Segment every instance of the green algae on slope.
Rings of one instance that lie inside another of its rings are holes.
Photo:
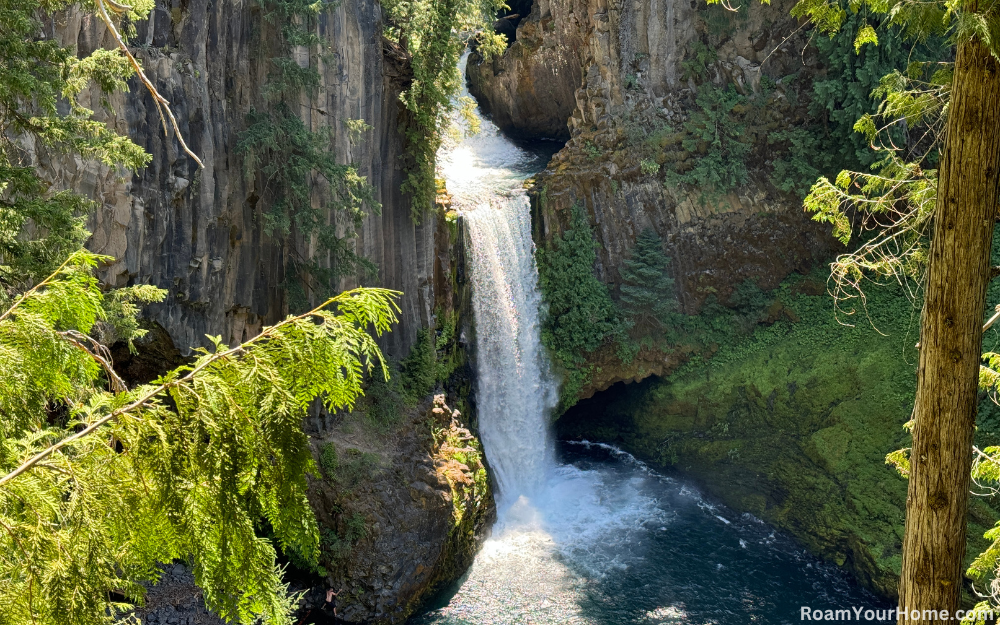
[[[695,479],[705,490],[736,510],[749,512],[792,534],[810,551],[849,569],[863,584],[886,596],[894,596],[900,569],[906,483],[884,460],[888,452],[909,446],[909,436],[901,427],[909,418],[913,403],[919,310],[897,290],[878,286],[870,289],[867,308],[849,319],[855,326],[842,325],[834,316],[829,295],[805,295],[799,287],[804,278],[794,277],[772,294],[792,314],[745,337],[734,332],[709,362],[690,363],[668,377],[613,390],[567,412],[559,422],[560,436],[613,442],[657,466],[677,469]],[[969,560],[987,546],[981,535],[999,516],[980,499],[973,499],[969,532]]]

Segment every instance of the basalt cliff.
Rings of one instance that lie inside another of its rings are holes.
[[[133,355],[122,344],[112,349],[120,374],[131,383],[147,382],[189,357],[193,348],[210,345],[207,335],[219,335],[228,345],[244,341],[290,313],[289,288],[294,265],[314,254],[316,239],[294,229],[286,236],[266,228],[264,193],[269,181],[252,171],[240,142],[253,112],[269,105],[264,90],[274,60],[267,47],[282,26],[263,14],[265,5],[224,0],[196,0],[192,2],[159,2],[148,20],[136,23],[128,44],[161,94],[169,101],[182,135],[205,168],[184,154],[173,134],[166,134],[150,93],[133,78],[128,92],[115,94],[106,108],[94,94],[91,105],[98,116],[151,153],[151,164],[134,175],[27,146],[31,157],[57,189],[65,186],[97,200],[88,248],[115,259],[100,269],[99,279],[110,287],[149,283],[168,291],[166,300],[145,310],[150,332]],[[311,499],[321,525],[324,568],[307,571],[306,585],[340,590],[340,614],[354,622],[401,623],[432,591],[460,576],[483,539],[493,507],[480,452],[463,413],[450,411],[441,398],[403,402],[388,389],[379,419],[366,414],[378,400],[370,398],[351,414],[318,414],[307,424],[323,474],[314,478]],[[402,193],[405,110],[398,97],[412,78],[407,55],[385,41],[382,7],[374,0],[338,3],[318,14],[315,29],[322,55],[292,47],[293,62],[318,69],[318,82],[290,108],[310,132],[326,132],[338,163],[354,165],[372,188],[372,200],[351,250],[374,265],[376,274],[341,278],[339,287],[378,286],[401,291],[399,322],[379,343],[394,363],[407,356],[421,331],[437,323],[436,314],[459,326],[466,322],[459,309],[460,238],[431,205],[412,212],[410,197]],[[103,23],[91,14],[74,9],[50,17],[45,33],[81,55],[116,44]],[[468,384],[456,395],[464,409]],[[325,189],[319,184],[312,199],[318,203]],[[456,447],[452,434],[468,441]]]

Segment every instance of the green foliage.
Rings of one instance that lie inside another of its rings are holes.
[[[319,464],[324,476],[328,479],[335,479],[339,464],[336,447],[333,443],[325,443],[320,449],[320,455]]]
[[[848,14],[839,31],[831,37],[816,37],[814,41],[823,63],[827,68],[826,76],[813,82],[813,91],[809,110],[811,115],[825,119],[827,127],[825,131],[818,127],[811,130],[820,142],[816,151],[826,155],[835,168],[859,170],[870,166],[881,156],[870,148],[874,138],[851,132],[858,120],[876,113],[883,98],[877,92],[885,76],[906,69],[914,59],[942,60],[948,56],[948,51],[940,39],[933,39],[923,44],[907,44],[898,28],[881,28],[879,19],[866,12]],[[879,45],[854,48],[858,33],[865,32],[874,26],[882,29]],[[884,138],[887,145],[906,145],[905,132],[893,126]]]
[[[589,369],[585,363],[585,355],[601,346],[611,337],[621,335],[623,327],[607,288],[593,273],[596,260],[596,243],[582,206],[576,203],[572,208],[569,226],[561,235],[554,237],[549,247],[538,250],[536,256],[538,266],[540,287],[546,309],[542,330],[542,342],[566,374],[561,395],[564,404],[575,402],[577,392],[589,376]]]
[[[71,153],[109,167],[135,171],[145,166],[150,157],[137,145],[94,118],[94,112],[81,103],[81,95],[93,89],[106,104],[109,93],[126,89],[126,82],[135,71],[120,51],[96,50],[85,58],[77,58],[71,51],[44,37],[40,16],[72,5],[61,0],[0,0],[0,177],[0,302],[50,273],[90,235],[83,229],[84,215],[92,206],[91,200],[71,191],[55,191],[37,174],[31,154],[24,147],[31,141],[36,155]],[[137,2],[129,12],[130,19],[144,19],[153,4],[148,0]]]
[[[317,33],[319,14],[330,5],[299,0],[263,0],[264,23],[279,26],[269,39],[274,49],[268,80],[262,88],[269,104],[262,110],[251,109],[246,118],[247,128],[239,136],[236,151],[243,155],[246,172],[256,180],[258,197],[264,202],[263,225],[266,234],[288,237],[294,234],[315,247],[312,255],[305,258],[293,254],[294,274],[287,285],[292,310],[307,309],[310,302],[337,292],[340,277],[359,274],[374,277],[378,268],[356,253],[355,238],[368,209],[377,213],[381,208],[374,198],[374,190],[353,164],[340,164],[332,148],[334,128],[309,129],[293,110],[298,108],[302,93],[312,96],[319,84],[316,51],[321,41]],[[305,46],[311,50],[309,66],[302,68],[291,56],[292,46]],[[354,141],[369,127],[363,120],[345,120],[345,126]]]
[[[690,47],[681,63],[682,72],[682,79],[686,80],[691,79],[697,82],[703,82],[710,77],[709,72],[710,67],[719,59],[716,50],[709,47],[700,40],[695,40]]]
[[[839,256],[832,266],[831,278],[832,292],[837,303],[864,300],[865,281],[898,281],[908,286],[912,297],[916,298],[927,259],[927,246],[936,198],[937,181],[934,166],[941,137],[950,81],[950,64],[915,61],[907,65],[905,74],[896,68],[883,75],[871,93],[877,104],[874,113],[864,112],[852,128],[863,143],[878,147],[879,160],[871,162],[872,173],[842,170],[833,183],[827,177],[820,177],[804,200],[806,210],[814,213],[813,220],[832,224],[835,236],[846,245],[854,235],[861,235],[862,242],[853,252]],[[892,31],[882,39],[887,48],[894,46],[901,35]],[[943,54],[939,45],[920,48],[926,54]],[[917,140],[908,140],[907,131],[912,131]],[[856,20],[846,22],[847,33]]]
[[[368,208],[378,211],[380,207],[366,178],[359,175],[355,166],[338,164],[332,149],[332,130],[309,131],[300,118],[292,113],[284,102],[279,102],[264,112],[251,111],[248,116],[248,128],[240,136],[236,151],[245,154],[247,167],[259,177],[269,209],[263,216],[265,233],[289,236],[294,228],[299,236],[316,242],[316,253],[309,259],[294,259],[300,278],[315,295],[325,297],[335,290],[340,277],[358,272],[371,276],[378,270],[370,261],[359,256],[354,249],[354,240]],[[321,201],[313,201],[317,190],[321,190]]]
[[[371,377],[365,391],[366,402],[365,416],[368,423],[379,430],[386,430],[401,419],[405,403],[405,393],[401,381],[401,375],[397,366],[390,362],[388,366],[389,373],[388,377],[376,374]]]
[[[668,323],[669,314],[675,310],[677,305],[674,290],[674,280],[669,277],[668,270],[669,259],[663,252],[662,242],[657,234],[650,227],[641,232],[637,238],[629,259],[625,260],[620,272],[621,283],[619,300],[621,309],[639,327],[653,326],[660,327]]]
[[[436,353],[433,333],[425,327],[418,331],[417,338],[409,353],[401,363],[401,372],[403,392],[411,405],[416,403],[432,391],[437,381]]]
[[[418,223],[433,204],[435,194],[435,157],[454,106],[452,98],[459,90],[462,78],[457,71],[457,64],[465,43],[460,37],[460,33],[481,29],[478,48],[485,57],[504,50],[506,46],[491,30],[498,10],[505,6],[502,0],[386,0],[381,3],[387,19],[386,37],[401,46],[408,53],[413,77],[409,88],[399,96],[409,115],[403,127],[406,138],[406,166],[408,174],[401,190],[412,195],[411,213],[414,221]]]
[[[702,16],[709,34],[712,38],[723,41],[729,38],[737,28],[746,23],[749,16],[749,3],[740,3],[734,11],[730,6],[722,6],[716,3],[709,2],[705,6],[700,7]]]
[[[725,193],[747,182],[748,172],[746,160],[753,146],[753,138],[746,133],[746,116],[756,104],[737,92],[731,85],[724,89],[709,85],[702,85],[699,89],[696,101],[697,107],[683,124],[685,135],[681,143],[685,150],[698,156],[693,165],[682,168],[676,166],[667,172],[667,183],[674,185],[688,185],[706,192]]]
[[[659,173],[660,169],[660,164],[651,159],[642,159],[640,162],[640,169],[643,175],[653,176]]]
[[[478,505],[489,493],[488,477],[484,462],[484,456],[481,444],[468,430],[452,423],[450,427],[433,428],[432,435],[438,454],[445,459],[457,462],[466,467],[473,473],[472,485],[465,481],[457,482],[450,470],[444,473],[452,492],[453,512],[453,525],[459,529],[468,518],[466,501],[470,500]],[[435,398],[435,406],[444,408],[444,404]],[[471,497],[467,497],[463,491],[471,487]]]
[[[417,339],[406,358],[400,363],[401,373],[401,382],[399,390],[408,405],[415,405],[431,393],[438,384],[446,382],[463,362],[463,353],[457,342],[457,314],[446,315],[439,311],[435,316],[439,324],[437,328],[423,328],[417,332]]]
[[[770,181],[774,187],[787,193],[793,193],[800,197],[805,197],[809,191],[813,182],[825,171],[829,169],[832,155],[822,149],[821,142],[813,129],[802,127],[792,127],[768,134],[768,144],[784,144],[785,148],[779,157],[774,160]]]
[[[138,319],[143,305],[160,302],[165,298],[167,291],[159,289],[150,285],[137,285],[115,289],[106,294],[102,303],[104,317],[99,338],[104,345],[111,345],[119,341],[125,341],[131,353],[137,353],[133,341],[144,337],[148,331],[140,327]]]
[[[341,532],[328,528],[322,528],[321,533],[321,543],[324,551],[334,564],[349,555],[357,541],[368,535],[368,526],[367,521],[361,513],[355,512],[343,522],[344,527]]]
[[[1000,50],[1000,14],[994,4],[989,2],[968,4],[942,0],[933,2],[913,3],[902,0],[862,0],[848,5],[852,13],[864,11],[883,19],[882,25],[897,28],[905,39],[920,42],[936,37],[947,37],[953,45],[961,42],[975,39],[982,43],[996,56]],[[796,18],[807,18],[815,24],[821,32],[832,36],[843,30],[848,14],[843,4],[829,0],[799,0],[790,13]],[[853,45],[857,51],[868,45],[881,45],[883,38],[879,37],[873,28],[869,27],[856,30]]]
[[[379,456],[374,453],[361,451],[355,448],[349,448],[339,454],[334,443],[330,442],[323,445],[320,450],[320,466],[326,479],[338,485],[345,491],[350,491],[365,479],[381,472],[381,461]]]
[[[131,605],[113,599],[112,591],[132,602],[141,601],[146,589],[139,583],[158,579],[158,564],[182,557],[191,563],[206,603],[223,617],[241,622],[290,623],[291,600],[275,563],[275,547],[255,531],[262,523],[270,526],[280,548],[316,560],[320,535],[306,497],[306,473],[317,471],[301,422],[317,396],[331,409],[350,408],[360,394],[364,374],[372,369],[386,371],[373,336],[389,330],[397,312],[391,291],[358,289],[327,301],[337,313],[320,308],[267,329],[248,343],[230,348],[214,336],[211,350],[198,349],[196,360],[147,385],[126,390],[102,359],[102,351],[81,339],[105,316],[104,297],[90,271],[103,257],[79,251],[56,273],[22,296],[0,316],[0,508],[0,623],[110,624]],[[67,411],[66,419],[50,419],[53,410]],[[129,317],[135,311],[119,306],[119,313]],[[102,376],[112,381],[107,391]]]

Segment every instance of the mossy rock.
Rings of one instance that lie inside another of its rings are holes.
[[[907,482],[885,463],[885,455],[911,444],[902,426],[910,418],[915,390],[917,315],[902,293],[880,290],[869,293],[868,308],[852,328],[834,317],[831,300],[800,278],[783,284],[773,298],[796,311],[797,323],[782,315],[773,324],[723,344],[708,363],[690,364],[668,377],[619,387],[580,404],[563,416],[557,425],[563,438],[582,437],[614,443],[663,469],[680,471],[735,510],[747,511],[790,533],[810,551],[849,570],[866,586],[887,597],[895,596],[900,568]],[[984,549],[983,533],[1000,515],[990,501],[975,500],[971,507],[967,562]],[[1000,422],[993,412],[984,411],[984,418]]]

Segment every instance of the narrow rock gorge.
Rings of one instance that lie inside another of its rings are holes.
[[[90,396],[58,377],[59,394],[41,397],[19,435],[65,440],[20,464],[0,428],[0,482],[57,466],[42,460],[128,413],[119,397],[163,385],[136,405],[181,432],[188,401],[228,429],[199,428],[189,441],[231,445],[208,462],[157,429],[129,439],[114,431],[93,447],[116,463],[161,437],[178,466],[212,469],[183,488],[217,487],[243,459],[238,424],[252,411],[261,431],[294,423],[287,440],[257,436],[264,452],[219,500],[244,504],[246,536],[267,548],[271,576],[295,595],[280,608],[255,604],[251,594],[223,597],[256,619],[274,609],[296,622],[449,625],[484,623],[663,625],[682,622],[785,622],[849,604],[887,613],[899,594],[913,408],[930,209],[907,224],[906,262],[884,256],[855,266],[843,256],[875,240],[914,198],[931,203],[941,125],[879,104],[918,78],[943,108],[947,86],[954,50],[938,32],[914,42],[900,29],[841,1],[838,29],[821,32],[794,0],[709,4],[701,0],[343,0],[313,4],[298,0],[157,0],[146,21],[109,1],[39,8],[37,42],[54,42],[79,58],[119,46],[109,22],[120,23],[128,49],[166,100],[195,159],[185,153],[151,93],[135,76],[107,94],[90,85],[78,98],[97,121],[149,152],[149,164],[130,173],[27,133],[0,142],[0,174],[13,180],[10,152],[45,183],[38,196],[71,190],[95,202],[87,216],[87,250],[108,257],[73,278],[110,302],[120,288],[152,285],[166,294],[93,312],[81,331],[54,313],[49,334],[85,353]],[[120,576],[99,589],[125,616],[160,625],[216,624],[211,584],[233,586],[226,557],[210,581],[191,542]],[[995,565],[973,560],[997,546],[984,537],[1000,515],[993,484],[969,505],[963,607]],[[335,355],[305,346],[267,369],[252,351],[282,341],[264,330],[293,317],[300,338],[345,321]],[[868,172],[903,171],[919,189],[867,212],[849,194],[872,192]],[[27,302],[35,287],[7,279],[5,250],[44,231],[30,224],[0,241],[0,301]],[[1000,410],[984,382],[974,443],[980,450],[1000,449]],[[337,319],[304,313],[355,287],[387,288]],[[261,383],[259,395],[179,391],[217,359],[228,390]],[[115,331],[116,315],[141,327],[134,342]],[[989,323],[984,350],[1000,350],[1000,334]],[[78,488],[59,481],[59,510]],[[0,178],[0,227],[11,196]],[[899,150],[922,156],[900,167]],[[1000,303],[1000,285],[992,286],[987,305]],[[0,418],[14,404],[0,394]],[[0,517],[15,507],[0,496]]]
[[[468,66],[469,87],[495,122],[514,137],[569,140],[532,183],[534,237],[555,268],[579,229],[589,227],[596,255],[593,267],[605,305],[573,295],[579,284],[560,285],[554,269],[549,302],[569,298],[603,323],[603,340],[589,344],[569,327],[550,325],[550,348],[561,354],[563,404],[557,428],[563,438],[613,443],[655,465],[691,478],[731,507],[751,513],[791,533],[812,551],[849,570],[865,585],[886,597],[896,596],[906,485],[883,461],[887,452],[903,446],[914,386],[916,313],[900,291],[866,300],[862,318],[834,317],[824,274],[825,264],[845,248],[803,209],[802,197],[818,176],[858,162],[858,136],[835,148],[826,143],[832,125],[845,122],[858,103],[850,94],[874,89],[867,73],[880,64],[904,68],[906,61],[890,51],[845,66],[834,43],[818,41],[790,16],[791,1],[733,7],[682,2],[638,3],[598,0],[535,0],[504,55],[486,60],[474,53]],[[677,301],[669,322],[632,321],[626,329],[613,330],[617,308],[639,288],[636,270],[639,235],[653,231]],[[981,537],[993,512],[978,500],[971,513],[967,563],[986,546]],[[827,160],[806,150],[826,145]]]

